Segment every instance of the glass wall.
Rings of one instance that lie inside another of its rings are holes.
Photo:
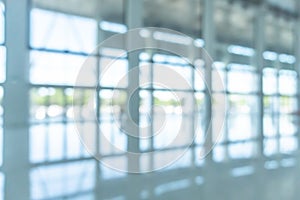
[[[219,88],[214,88],[216,94],[216,98],[220,97],[220,95],[226,95],[227,114],[221,137],[218,145],[214,150],[214,160],[220,162],[229,159],[244,159],[257,157],[258,139],[258,129],[257,122],[259,114],[257,105],[259,101],[257,80],[258,74],[257,70],[254,66],[236,63],[231,63],[230,60],[227,64],[222,62],[216,62],[214,71],[219,70],[224,82],[225,86],[223,91],[220,91]],[[235,55],[229,52],[228,55],[234,57]],[[215,114],[217,117],[219,114],[216,109]]]
[[[270,34],[271,30],[274,37],[281,38],[285,36],[290,38],[283,43],[281,39],[271,42],[271,38],[267,38],[266,42],[269,43],[270,49],[264,52],[263,56],[264,58],[263,81],[264,123],[264,153],[266,156],[283,155],[289,155],[295,153],[298,148],[299,134],[298,136],[299,112],[299,105],[298,100],[299,94],[298,87],[299,75],[297,72],[296,58],[293,54],[295,51],[295,45],[296,37],[292,35],[295,33],[294,27],[295,23],[295,19],[287,19],[283,17],[270,14],[266,15],[266,24],[270,27],[265,34]],[[285,52],[279,52],[275,48],[281,45],[285,46],[288,50]],[[286,30],[280,31],[282,24],[286,24]],[[271,21],[276,19],[278,22]]]
[[[38,8],[34,3],[30,13],[30,82],[31,84],[30,95],[30,162],[37,167],[32,168],[30,176],[31,186],[31,199],[37,199],[60,198],[67,195],[78,195],[85,194],[94,188],[95,170],[94,163],[82,144],[81,145],[73,119],[73,87],[78,71],[90,52],[95,48],[97,41],[98,22],[91,18]],[[86,91],[83,89],[83,99]]]
[[[240,6],[234,6],[227,16],[224,10],[229,4],[217,1],[215,23],[222,23],[227,27],[217,27],[216,43],[217,51],[212,71],[213,82],[220,77],[224,87],[214,83],[210,92],[207,87],[204,78],[195,72],[195,68],[203,72],[207,69],[203,60],[197,59],[190,62],[180,56],[167,52],[145,49],[141,50],[138,55],[138,65],[143,69],[136,78],[142,83],[138,89],[139,103],[133,105],[139,112],[139,138],[138,152],[145,153],[156,151],[150,156],[142,156],[138,164],[142,171],[150,171],[163,163],[166,157],[187,149],[183,156],[161,171],[166,172],[197,167],[204,168],[207,160],[211,155],[213,163],[224,165],[229,162],[259,160],[266,157],[271,160],[276,156],[294,155],[298,148],[298,118],[299,110],[298,101],[299,93],[297,88],[299,76],[296,69],[294,52],[290,50],[275,48],[267,41],[266,50],[263,55],[264,59],[264,66],[256,66],[255,61],[256,51],[252,44],[256,37],[254,27],[254,13],[246,11],[246,19],[241,24],[249,24],[248,28],[236,27],[233,18],[241,14]],[[122,46],[97,49],[97,45],[104,39],[116,33],[124,33],[128,29],[124,22],[124,2],[102,0],[103,5],[96,9],[91,6],[79,6],[75,3],[70,3],[69,7],[61,7],[45,1],[33,0],[30,9],[29,54],[30,64],[29,79],[30,106],[29,129],[30,199],[64,199],[70,197],[81,199],[93,199],[95,191],[100,188],[99,183],[110,184],[114,180],[129,180],[129,174],[112,169],[93,158],[94,154],[105,163],[114,162],[126,169],[130,162],[125,152],[129,150],[129,138],[125,130],[126,122],[124,117],[129,97],[127,92],[130,80],[125,76],[129,69],[130,58]],[[205,47],[205,41],[200,39],[202,24],[193,25],[192,21],[203,19],[202,3],[193,2],[189,8],[180,9],[185,2],[179,0],[177,6],[169,6],[165,13],[178,15],[174,10],[180,11],[181,15],[188,15],[191,10],[195,13],[182,20],[178,19],[168,23],[168,27],[197,37],[191,42],[199,47]],[[6,63],[4,29],[4,4],[0,2],[1,11],[0,20],[0,162],[2,166],[3,102]],[[96,92],[92,86],[75,84],[77,76],[87,58],[91,58],[95,66]],[[160,68],[169,68],[180,74],[191,87],[179,87],[175,84],[167,89],[156,83],[162,78]],[[206,115],[208,110],[206,102],[208,95],[212,99],[212,143],[216,143],[209,156],[201,160],[201,154],[205,149],[207,121]],[[153,20],[145,17],[150,13],[143,15],[144,25],[159,26],[158,22],[165,23],[155,12],[162,13],[164,4],[159,1],[144,1],[144,8],[159,7],[156,12],[152,9]],[[95,151],[91,156],[77,133],[87,128],[96,145]],[[91,96],[94,92],[96,123],[85,110]],[[160,183],[138,191],[141,195],[159,193]],[[223,116],[220,107],[224,103],[227,109],[223,126],[220,135],[216,124]],[[227,41],[221,33],[228,30],[232,25],[235,32],[244,34],[233,35],[233,41]],[[156,38],[155,42],[163,44],[176,43],[176,34],[171,38]],[[203,181],[200,176],[191,179],[193,183],[201,185]],[[110,198],[126,199],[120,191]],[[74,111],[81,114],[82,120],[75,122]],[[258,104],[263,100],[263,120]],[[117,8],[109,14],[110,3]],[[259,128],[259,121],[263,121],[263,134]],[[258,151],[263,142],[263,155]],[[263,86],[259,85],[260,75],[263,79]],[[75,90],[80,94],[74,101]],[[249,39],[248,43],[243,40],[242,35]],[[2,181],[3,177],[0,173],[0,190]],[[112,148],[105,140],[119,149]],[[293,33],[291,28],[287,34]],[[174,95],[174,90],[180,97]],[[107,65],[111,66],[106,70]]]
[[[265,107],[264,126],[265,146],[264,151],[267,156],[278,154],[289,154],[296,151],[298,147],[297,128],[298,119],[297,114],[298,114],[297,89],[297,71],[290,69],[286,69],[266,67],[264,70],[264,103]],[[279,86],[274,88],[274,85]]]
[[[79,139],[73,117],[74,109],[82,109],[92,90],[84,84],[75,89],[81,93],[82,104],[73,106],[73,96],[76,77],[86,58],[95,49],[99,39],[99,34],[103,36],[126,31],[127,27],[118,22],[104,21],[98,21],[89,17],[73,15],[39,8],[39,1],[30,10],[30,103],[30,161],[34,166],[31,171],[31,196],[35,199],[57,198],[75,193],[87,193],[93,190],[97,177],[101,180],[113,179],[127,176],[126,174],[111,169],[94,161]],[[204,140],[204,132],[203,128],[205,87],[201,77],[195,77],[194,66],[181,58],[167,53],[150,52],[146,50],[139,54],[139,65],[148,68],[140,77],[149,81],[150,85],[142,86],[139,90],[140,102],[139,109],[140,127],[148,127],[147,129],[141,128],[141,134],[146,137],[140,140],[140,152],[157,151],[152,157],[141,157],[141,167],[149,170],[159,164],[165,155],[185,149],[190,145],[189,140],[194,137],[193,125],[198,122],[201,130],[197,137],[196,145],[192,148],[176,163],[170,168],[186,167],[191,166],[193,162],[200,163],[195,155],[202,148]],[[128,59],[124,50],[115,48],[103,48],[93,56],[98,67],[99,86],[96,92],[98,99],[96,104],[99,109],[97,113],[98,125],[84,117],[85,120],[80,122],[79,128],[91,127],[93,134],[97,134],[97,130],[103,133],[98,138],[97,150],[104,162],[118,162],[123,165],[127,165],[127,156],[104,144],[104,139],[125,152],[128,148],[128,137],[120,128],[115,126],[115,120],[122,122],[127,95],[128,79],[121,85],[117,84],[128,71]],[[184,88],[170,88],[166,89],[154,84],[160,76],[158,67],[173,67],[177,73],[182,74],[188,83],[192,85],[192,89]],[[175,138],[174,132],[179,128],[173,125],[179,122],[184,124],[182,136],[189,135],[190,138],[178,138],[175,143],[170,146],[169,141]],[[193,100],[194,91],[196,94],[197,105],[188,109],[186,113],[182,113],[179,102],[184,102],[184,106],[194,105]],[[172,90],[178,90],[183,99],[178,99],[172,94]],[[104,73],[104,67],[111,63],[110,68]],[[156,130],[162,126],[162,121],[166,123],[161,130]],[[116,57],[121,53],[125,53],[125,57]],[[46,176],[42,174],[52,174],[53,176]],[[198,119],[194,122],[195,115]],[[68,173],[63,173],[69,168]],[[56,193],[51,193],[54,189]]]

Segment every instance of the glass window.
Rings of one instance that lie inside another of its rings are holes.
[[[91,176],[95,176],[94,164],[90,170],[91,165],[88,160],[92,157],[83,146],[78,135],[78,130],[87,129],[91,130],[92,134],[85,134],[91,138],[95,138],[95,134],[97,129],[97,124],[91,121],[91,114],[86,112],[83,106],[88,102],[92,92],[88,89],[84,89],[87,85],[80,85],[82,90],[78,89],[79,97],[73,101],[74,87],[79,71],[84,65],[88,54],[94,50],[97,44],[98,30],[98,22],[94,19],[77,15],[78,16],[59,12],[61,10],[47,7],[52,3],[36,0],[32,5],[36,7],[30,10],[30,80],[31,84],[30,95],[30,122],[29,137],[30,147],[29,151],[31,163],[38,163],[40,167],[32,169],[31,180],[31,192],[32,198],[44,199],[45,198],[61,198],[60,195],[64,196],[76,192],[91,190],[93,183]],[[73,122],[74,118],[74,111],[78,111],[82,120],[76,124]],[[91,59],[91,64],[97,64],[96,54]],[[48,166],[49,163],[54,163],[61,162],[64,164],[55,164]],[[82,167],[89,171],[89,174],[82,171]],[[74,184],[78,181],[83,184],[82,186]],[[85,174],[83,179],[80,179],[82,172]],[[78,162],[72,162],[72,158],[78,160]],[[42,187],[39,186],[45,181],[46,184]],[[47,178],[42,174],[51,175]],[[41,8],[43,7],[50,8],[46,10]]]
[[[101,57],[100,67],[101,65],[100,85],[104,87],[111,87],[116,88],[114,87],[120,88],[120,87],[124,88],[127,87],[128,83],[128,77],[127,73],[128,69],[128,61],[124,59],[112,58],[107,58],[103,57],[102,59]]]
[[[188,145],[191,140],[193,136],[192,133],[193,113],[193,109],[191,105],[193,105],[192,101],[193,97],[191,93],[177,93],[175,94],[180,95],[181,99],[178,99],[172,92],[162,91],[156,91],[153,93],[154,97],[154,111],[153,115],[154,133],[154,148],[160,149],[163,148],[179,146]]]
[[[140,148],[142,151],[149,150],[154,147],[153,146],[153,142],[152,131],[157,132],[154,130],[153,123],[153,118],[152,116],[154,111],[152,106],[153,98],[155,98],[151,95],[154,95],[149,91],[145,90],[141,90],[140,93],[140,109],[139,107],[140,113],[140,122],[139,120],[140,126]]]
[[[278,117],[273,114],[271,114],[265,113],[264,116],[264,133],[265,137],[275,137],[277,135],[278,129],[278,123],[279,125]]]
[[[31,47],[36,48],[42,48],[59,50],[66,51],[84,52],[89,53],[95,49],[97,42],[97,21],[87,18],[79,17],[74,15],[70,15],[64,14],[58,12],[48,11],[40,9],[33,9],[31,12],[31,26],[30,43]]]
[[[296,151],[298,147],[298,142],[297,137],[284,137],[279,140],[280,146],[280,152],[282,153],[286,153],[288,154]]]
[[[295,71],[287,70],[280,70],[279,73],[279,93],[283,95],[295,95],[297,92],[297,74]]]
[[[5,76],[6,74],[6,50],[4,46],[5,40],[5,9],[4,4],[1,0],[0,2],[0,84],[4,82],[6,78]]]
[[[154,85],[153,85],[155,89],[162,89],[160,88],[169,89],[170,89],[191,90],[193,86],[192,75],[192,68],[190,67],[184,67],[168,64],[153,63],[153,79]],[[164,78],[168,75],[169,75],[169,79]],[[155,84],[155,83],[159,83],[160,84]],[[201,87],[200,84],[199,87]]]
[[[245,140],[252,139],[257,133],[258,132],[257,127],[257,106],[258,100],[256,96],[236,95],[231,95],[227,98],[229,98],[229,104],[228,127],[228,139],[231,141]]]
[[[212,87],[213,91],[218,92],[224,92],[226,88],[225,86],[226,82],[225,77],[225,71],[217,69],[216,69],[212,71],[212,78],[213,82],[212,83]]]
[[[0,84],[0,165],[2,165],[3,157],[2,158],[3,154],[3,115],[4,111],[3,104],[3,99],[4,91],[2,86]]]
[[[295,116],[285,115],[281,115],[279,121],[279,129],[280,135],[284,136],[288,136],[295,135],[297,133],[296,118]]]
[[[99,119],[101,135],[100,140],[100,150],[101,154],[106,155],[110,155],[125,152],[127,149],[127,139],[126,124],[127,116],[125,112],[127,95],[126,91],[118,90],[101,90],[99,94],[100,102],[101,102]]]
[[[298,141],[295,137],[297,130],[298,117],[294,114],[298,112],[298,101],[295,96],[297,93],[297,75],[296,71],[284,69],[277,69],[268,67],[264,69],[263,73],[264,111],[264,135],[266,138],[264,141],[264,154],[268,156],[281,153],[285,154],[293,152],[298,148]]]
[[[203,60],[199,59],[198,59],[196,60],[195,60],[194,64],[196,71],[194,71],[194,86],[195,90],[200,91],[204,91],[206,87],[205,78],[204,79],[205,75],[204,66],[205,62]]]
[[[67,54],[55,53],[44,52],[38,51],[31,51],[30,56],[31,62],[30,75],[30,79],[32,83],[37,84],[63,85],[74,85],[76,81],[79,71],[83,65],[86,57]]]
[[[194,114],[196,120],[195,121],[195,127],[197,127],[195,134],[195,143],[198,145],[203,145],[205,140],[205,131],[207,130],[204,130],[205,124],[205,115],[204,117],[205,109],[205,94],[203,93],[197,92],[194,96],[196,101],[196,105],[197,107]]]
[[[265,68],[263,71],[263,90],[264,94],[269,94],[267,95],[276,94],[278,89],[277,86],[276,88],[278,82],[277,81],[277,70],[272,68]]]
[[[279,143],[277,139],[273,138],[274,139],[265,139],[264,142],[264,153],[266,156],[270,156],[278,153]]]
[[[6,49],[4,45],[5,41],[5,8],[4,3],[0,0],[0,164],[2,167],[3,159],[3,116],[4,110],[3,103],[4,89],[2,84],[5,82],[6,76]],[[2,195],[3,193],[3,187],[4,187],[3,183],[3,179],[4,177],[2,173],[0,173],[0,193],[1,193],[0,197],[4,198],[3,197]]]
[[[5,7],[3,2],[1,0],[0,3],[0,45],[2,45],[4,43],[5,39],[5,33],[4,35],[5,31],[4,32],[5,28],[4,30],[5,27]]]
[[[255,92],[258,90],[257,81],[257,74],[253,73],[254,68],[247,66],[235,64],[228,65],[230,70],[228,73],[228,88],[229,92],[246,93]]]
[[[298,105],[297,98],[295,97],[281,96],[279,100],[280,102],[280,113],[285,114],[291,114],[297,111]]]
[[[4,46],[0,46],[0,84],[4,82],[6,78],[6,50]]]
[[[253,142],[248,142],[244,143],[230,144],[228,148],[230,158],[235,159],[242,159],[254,157],[257,151],[257,144]]]

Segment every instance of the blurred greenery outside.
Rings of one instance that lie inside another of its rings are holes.
[[[40,95],[37,88],[31,89],[31,100],[32,104],[37,106],[54,105],[62,106],[62,107],[66,106],[77,105],[81,106],[86,104],[89,100],[91,95],[93,94],[91,90],[84,90],[80,91],[79,98],[73,100],[73,93],[67,93],[66,89],[54,88],[52,94],[48,95]],[[115,105],[124,106],[126,102],[126,92],[122,91],[115,94],[113,99],[109,98],[100,98],[101,105],[106,106]],[[250,106],[248,101],[247,96],[242,96],[234,99],[229,98],[229,104],[230,108],[238,107],[243,106]],[[181,102],[174,99],[168,100],[164,100],[154,96],[154,105],[167,106],[172,106],[176,107],[181,105]],[[277,101],[279,101],[279,106],[284,109],[288,107],[292,104],[293,98],[286,96],[280,96]],[[263,100],[265,109],[270,109],[274,103],[276,96],[264,96]],[[203,94],[203,97],[195,98],[197,106],[203,106],[205,99]],[[213,99],[213,104],[217,103],[216,99]],[[140,102],[142,106],[143,100],[141,97]],[[0,96],[0,104],[3,100]]]

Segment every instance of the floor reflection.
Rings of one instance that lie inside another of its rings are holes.
[[[206,162],[200,166],[195,166],[183,164],[187,160],[183,159],[179,160],[175,165],[166,169],[151,173],[140,175],[127,174],[110,169],[104,166],[97,161],[93,160],[82,161],[65,164],[61,164],[50,166],[41,166],[33,168],[30,173],[31,191],[31,199],[38,199],[129,199],[127,200],[137,199],[229,199],[227,200],[254,199],[279,200],[284,199],[294,200],[299,199],[300,192],[298,189],[300,175],[299,160],[292,156],[286,158],[267,160],[239,160],[229,163],[210,163]]]
[[[231,144],[221,140],[212,153],[210,159],[202,160],[199,153],[202,151],[201,138],[194,146],[190,146],[182,157],[170,165],[156,172],[138,175],[130,174],[112,169],[94,159],[85,149],[81,143],[72,123],[63,123],[58,121],[49,123],[33,123],[30,128],[30,163],[31,167],[28,173],[30,180],[30,198],[35,200],[78,199],[110,199],[114,200],[157,199],[187,199],[191,200],[206,199],[251,200],[255,199],[274,200],[295,200],[299,199],[300,193],[298,186],[300,182],[300,154],[296,151],[298,147],[298,140],[294,134],[297,130],[285,128],[281,138],[271,134],[266,137],[264,153],[268,156],[264,158],[259,157],[257,151],[258,140],[252,138],[246,134],[243,138],[233,131],[229,137]],[[140,159],[140,166],[143,171],[151,171],[151,168],[158,166],[168,158],[182,149],[178,148],[161,150],[151,157],[143,155]],[[251,117],[242,115],[234,118],[229,128],[240,133],[251,129]],[[129,161],[127,157],[106,149],[101,161],[121,163],[125,169]],[[119,131],[111,130],[108,135],[115,144],[124,145],[121,147],[126,148],[126,138],[120,137],[123,133]],[[5,174],[0,173],[0,199],[4,199]],[[266,116],[267,126],[272,126],[272,119]],[[167,142],[170,138],[164,137],[159,142]],[[295,127],[290,124],[286,124],[286,127]],[[148,145],[140,148],[147,150]],[[0,135],[2,135],[2,129],[0,129]],[[109,122],[104,125],[109,126]]]

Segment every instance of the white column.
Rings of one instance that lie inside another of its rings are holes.
[[[29,8],[27,0],[8,0],[6,3],[6,36],[7,58],[7,62],[6,81],[4,85],[4,98],[3,105],[5,110],[4,115],[4,162],[5,184],[5,199],[20,199],[25,200],[30,198],[29,185],[30,187],[29,176],[29,136],[28,132],[29,122],[29,96],[28,71],[29,67],[28,40],[28,25],[29,17],[28,8]]]

